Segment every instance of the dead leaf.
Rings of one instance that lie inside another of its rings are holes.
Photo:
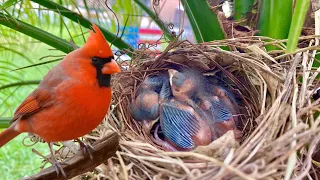
[[[270,75],[265,72],[261,71],[260,73],[261,75],[264,79],[266,81],[267,87],[271,95],[271,101],[274,102],[276,97],[276,93],[278,88],[279,82],[277,79]]]

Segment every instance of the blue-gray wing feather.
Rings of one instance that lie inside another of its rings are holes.
[[[195,147],[195,145],[192,139],[192,136],[196,134],[196,133],[199,129],[199,125],[197,120],[195,116],[190,112],[186,110],[183,110],[178,107],[174,104],[174,103],[171,102],[167,103],[163,103],[162,106],[160,115],[161,125],[164,135],[170,140],[180,147],[185,148],[191,148]]]

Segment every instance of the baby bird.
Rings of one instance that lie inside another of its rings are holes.
[[[174,69],[168,69],[170,85],[172,93],[172,97],[167,100],[160,103],[160,125],[163,133],[165,137],[165,141],[161,140],[157,135],[157,127],[155,133],[155,142],[160,145],[167,150],[174,150],[185,151],[190,150],[200,145],[208,145],[211,141],[211,130],[209,126],[207,116],[205,116],[200,108],[195,107],[196,105],[192,98],[195,96],[196,90],[200,83],[200,81],[195,81],[194,78],[196,72],[186,69],[184,69],[183,73],[178,71]]]
[[[156,141],[157,144],[161,145],[167,150],[176,150],[183,151],[190,150],[200,145],[208,145],[211,141],[211,131],[207,120],[202,118],[197,111],[189,105],[174,98],[173,98],[160,104],[160,125],[162,129],[164,135],[167,142],[163,141],[155,135]],[[155,134],[157,134],[157,130],[156,128]]]
[[[133,118],[138,121],[147,120],[155,120],[159,115],[159,94],[153,91],[149,90],[147,90],[138,95],[135,99],[131,104],[131,113]]]
[[[203,81],[202,75],[195,71],[185,68],[180,72],[174,69],[170,69],[168,70],[169,76],[169,80],[172,92],[172,95],[178,100],[182,102],[186,102],[190,104],[194,104],[193,99],[197,92],[203,85]]]
[[[130,105],[130,109],[132,117],[137,121],[141,122],[143,129],[149,134],[152,127],[156,121],[159,116],[159,103],[165,99],[170,96],[171,92],[169,84],[168,75],[164,73],[156,76],[148,76],[141,84],[137,92],[137,96]]]
[[[216,119],[215,127],[217,135],[221,136],[227,132],[227,131],[232,130],[234,131],[235,138],[240,141],[242,137],[242,132],[236,127],[236,123],[239,119],[237,115],[239,114],[236,101],[232,95],[232,94],[227,91],[221,87],[219,86],[213,86],[212,84],[212,88],[211,88],[213,96],[218,97],[219,102],[215,103],[218,104],[222,106],[223,107],[219,109],[223,109],[228,108],[226,109],[230,112],[228,114],[220,113]],[[225,110],[223,111],[226,112]],[[218,117],[220,116],[221,118]]]
[[[194,70],[187,69],[183,69],[180,71],[170,69],[169,72],[169,78],[173,96],[178,100],[185,102],[195,109],[202,118],[208,120],[212,131],[212,140],[214,140],[221,136],[230,130],[234,130],[236,138],[241,138],[242,136],[240,131],[236,127],[233,116],[237,114],[234,101],[232,102],[228,96],[226,91],[220,87],[211,85],[208,81],[207,82],[201,73]]]

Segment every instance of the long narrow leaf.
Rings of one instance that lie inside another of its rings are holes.
[[[16,4],[18,0],[9,0],[4,3],[5,4],[0,5],[0,9],[5,9],[11,6]]]
[[[13,87],[20,86],[22,86],[29,85],[27,86],[32,85],[36,85],[40,83],[40,80],[31,80],[27,81],[23,81],[12,83],[6,85],[0,86],[0,90],[1,90]]]
[[[87,19],[73,11],[70,10],[61,5],[49,0],[31,0],[34,2],[51,10],[55,12],[60,12],[61,15],[73,21],[82,25],[83,27],[90,28],[91,24],[90,20]],[[108,31],[104,28],[98,25],[105,37],[109,42],[113,42],[114,45],[120,49],[128,49],[133,50],[133,48],[128,44],[112,33]]]
[[[259,18],[259,25],[260,35],[270,37],[274,39],[287,39],[291,22],[292,14],[292,0],[263,0],[261,6],[261,10]],[[268,46],[266,49],[271,50],[276,48],[273,46]]]
[[[290,27],[290,31],[289,33],[287,47],[286,52],[289,53],[294,52],[296,49],[299,37],[300,37],[301,32],[307,12],[310,2],[310,0],[297,0],[296,3],[292,20],[292,23]]]
[[[196,38],[197,42],[201,43],[202,42],[206,42],[214,40],[224,39],[224,34],[221,28],[217,18],[210,8],[209,3],[205,0],[181,0],[183,6],[191,24],[194,33]]]
[[[12,71],[15,71],[20,70],[32,67],[36,67],[37,66],[46,64],[56,62],[62,60],[62,58],[57,58],[59,59],[50,60],[39,63],[37,63],[30,65],[22,67],[17,68]]]
[[[291,22],[292,14],[292,0],[283,0],[281,1],[277,0],[273,0],[271,9],[271,13],[270,11],[271,18],[269,20],[269,29],[268,33],[270,34],[270,37],[278,39],[284,39],[288,37],[289,30]]]
[[[18,51],[13,48],[9,48],[5,46],[0,45],[0,49],[5,49],[3,50],[9,51],[15,54],[17,54],[25,59],[29,62],[30,62],[31,64],[32,60],[22,53]]]
[[[2,13],[0,13],[0,24],[1,24],[29,36],[38,40],[55,48],[63,52],[68,53],[74,50],[72,44],[69,42],[54,35],[40,29],[24,22],[18,20],[15,20],[13,18],[6,15]],[[16,21],[19,23],[17,24],[16,25]]]
[[[9,70],[13,70],[10,68],[18,68],[18,65],[15,63],[14,63],[11,61],[0,60],[0,65],[3,64],[9,68],[11,69]]]
[[[8,122],[10,122],[12,118],[6,117],[0,117],[0,129],[8,128],[10,125],[10,123]]]
[[[1,81],[0,82],[2,83],[6,81],[8,81],[17,80],[17,81],[21,80],[21,77],[13,76],[8,76],[8,74],[7,73],[3,73],[3,71],[0,72]]]
[[[262,0],[260,6],[259,18],[258,25],[259,33],[260,35],[264,35],[268,34],[269,26],[270,10],[269,10],[271,5],[270,4],[270,0]]]

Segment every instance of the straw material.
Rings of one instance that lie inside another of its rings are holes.
[[[90,177],[96,178],[103,177],[116,180],[129,179],[244,179],[301,179],[311,174],[314,170],[311,159],[320,138],[318,134],[320,130],[320,117],[315,118],[314,113],[319,110],[318,101],[312,102],[311,97],[318,85],[317,77],[318,73],[312,66],[318,43],[314,35],[300,38],[310,45],[299,50],[295,53],[289,54],[284,53],[285,46],[282,41],[273,41],[266,43],[267,38],[261,37],[248,37],[197,44],[192,44],[187,41],[173,41],[163,53],[155,54],[147,49],[141,49],[136,52],[134,60],[128,64],[130,70],[124,70],[113,79],[114,101],[111,112],[104,122],[98,129],[101,136],[105,133],[103,129],[112,129],[120,134],[120,148],[114,157],[96,168],[96,174],[86,173]],[[132,119],[129,110],[129,104],[140,84],[147,75],[167,70],[168,65],[176,64],[196,68],[208,76],[222,80],[241,96],[243,104],[240,129],[245,134],[240,144],[234,140],[234,132],[230,131],[207,146],[199,147],[191,152],[166,152],[152,142],[151,137],[143,131],[140,124]],[[269,44],[275,44],[280,50],[267,53],[264,47]],[[232,51],[222,50],[227,45]]]

